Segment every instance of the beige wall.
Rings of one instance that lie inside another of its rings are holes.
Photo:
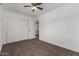
[[[71,50],[79,52],[79,4],[64,4],[64,5],[49,12],[48,12],[45,14],[39,17],[40,23],[39,28],[40,26],[39,30],[40,28],[39,36],[40,34],[40,40],[42,40],[50,43],[53,44],[66,48]]]

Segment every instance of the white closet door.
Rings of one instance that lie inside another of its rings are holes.
[[[11,18],[8,18],[7,21],[7,31],[6,29],[7,35],[7,41],[6,39],[7,43],[9,43],[19,41],[20,41],[20,30],[19,32],[20,26],[19,27],[20,23],[19,20]]]
[[[20,23],[20,30],[19,28],[20,32],[20,36],[21,40],[25,40],[28,39],[28,22],[24,20],[21,20]]]
[[[15,18],[7,18],[7,27],[5,28],[7,28],[6,32],[7,34],[6,38],[7,36],[7,41],[6,39],[7,43],[9,43],[19,41],[29,39],[31,39],[35,38],[35,33],[36,35],[35,28],[35,21],[29,20],[24,21],[26,20],[19,20]]]
[[[7,30],[6,29],[7,37],[7,41],[6,39],[7,43],[9,43],[19,41],[29,39],[29,38],[28,34],[29,36],[28,28],[28,22],[24,20],[20,20],[13,18],[8,18],[7,21],[7,28],[6,26]]]
[[[36,32],[35,27],[35,21],[33,20],[29,20],[29,31],[28,29],[29,35],[29,39],[34,39],[36,34],[35,30]]]

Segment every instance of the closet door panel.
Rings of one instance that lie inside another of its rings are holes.
[[[35,21],[33,20],[29,20],[29,30],[35,30]]]
[[[34,31],[36,31],[35,28],[36,30],[35,25],[35,21],[33,20],[29,20],[29,31],[28,29],[29,33],[29,39],[34,39],[35,37],[36,32]]]
[[[35,38],[35,34],[36,34],[34,30],[30,30],[29,35],[29,39],[34,39]]]
[[[9,43],[18,41],[30,39],[34,39],[36,34],[35,30],[36,32],[35,27],[35,21],[33,20],[24,20],[13,18],[7,18],[7,22],[6,26],[7,30],[6,28],[6,35],[7,33],[6,38],[7,36],[6,42]]]
[[[7,31],[6,29],[7,35],[7,41],[6,39],[7,43],[15,42],[20,40],[20,30],[19,32],[20,26],[19,27],[20,23],[19,20],[11,18],[8,18],[7,21]]]
[[[23,20],[21,20],[20,23],[20,34],[21,40],[25,40],[28,39],[28,25],[27,21]]]

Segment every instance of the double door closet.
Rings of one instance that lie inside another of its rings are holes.
[[[17,42],[18,41],[25,40],[30,39],[28,40],[32,39],[37,38],[37,30],[38,32],[37,28],[37,24],[36,20],[35,20],[32,18],[27,17],[29,18],[26,17],[26,18],[15,17],[9,16],[5,16],[3,17],[4,21],[3,20],[4,24],[4,28],[2,28],[6,30],[3,30],[4,32],[3,36],[4,35],[5,36],[3,42],[5,43],[3,44],[8,43]]]

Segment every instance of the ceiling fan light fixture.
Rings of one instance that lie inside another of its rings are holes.
[[[44,9],[39,6],[40,5],[43,3],[31,3],[31,5],[26,5],[23,7],[31,7],[32,11],[33,12],[38,10],[42,10]]]
[[[37,11],[37,7],[35,6],[33,6],[32,9],[33,11]]]

